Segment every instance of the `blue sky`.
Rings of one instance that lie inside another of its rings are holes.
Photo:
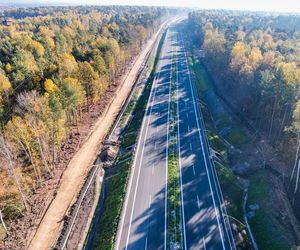
[[[195,7],[199,8],[222,9],[254,10],[272,11],[289,12],[300,12],[300,0],[52,0],[54,1],[48,0],[0,0],[0,6],[2,2],[3,3],[17,4],[24,3],[22,4],[31,3],[49,4],[53,3],[60,4],[78,4],[109,5],[113,4],[122,5],[145,5],[168,6],[180,6]]]

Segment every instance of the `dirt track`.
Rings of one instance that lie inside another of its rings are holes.
[[[102,142],[108,132],[111,125],[120,111],[123,103],[130,92],[140,68],[143,63],[148,52],[153,45],[160,31],[160,29],[147,43],[128,74],[124,76],[124,79],[116,91],[114,97],[113,97],[103,113],[98,119],[90,133],[87,137],[82,146],[75,154],[69,163],[62,177],[60,186],[55,197],[44,216],[32,240],[29,244],[28,249],[51,249],[56,241],[62,226],[63,219],[69,207],[73,204],[86,176],[98,153]]]

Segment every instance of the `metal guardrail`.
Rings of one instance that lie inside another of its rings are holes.
[[[82,188],[78,199],[74,206],[74,209],[72,213],[72,217],[64,233],[60,235],[62,236],[60,240],[59,241],[58,245],[57,245],[59,249],[65,249],[66,246],[72,230],[76,220],[81,207],[81,205],[92,183],[97,172],[98,171],[99,171],[101,165],[100,164],[94,165],[93,164],[93,168],[88,177],[83,188]]]
[[[99,163],[100,161],[98,156],[94,164],[94,168],[90,170],[90,174],[86,180],[84,185],[80,192],[79,198],[74,205],[74,208],[72,212],[72,217],[70,221],[67,226],[66,230],[62,233],[59,236],[55,243],[57,248],[61,249],[65,249],[66,246],[79,212],[83,201],[85,197],[87,192],[90,187],[95,176],[100,167]],[[105,142],[110,142],[110,141],[115,130],[118,126],[123,115],[129,104],[132,97],[134,91],[140,79],[144,72],[147,68],[147,64],[151,55],[153,51],[154,47],[156,47],[157,41],[160,36],[159,34],[154,42],[154,45],[146,55],[140,71],[139,71],[137,75],[133,86],[130,94],[122,105],[121,111],[114,122],[113,126],[109,133]],[[96,214],[95,221],[99,221],[105,198],[106,194],[105,179],[105,173],[104,171],[103,181],[100,196],[95,214]],[[93,240],[95,236],[96,228],[97,223],[93,222],[90,234],[88,235],[89,239],[84,247],[86,249],[92,249]]]

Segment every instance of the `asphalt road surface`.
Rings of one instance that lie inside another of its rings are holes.
[[[167,179],[169,128],[170,113],[171,81],[172,68],[176,68],[177,98],[178,145],[181,204],[182,232],[182,248],[187,249],[234,249],[231,232],[224,215],[225,211],[222,206],[222,198],[214,171],[212,167],[201,114],[198,105],[198,98],[194,89],[194,85],[188,65],[187,56],[179,30],[178,24],[173,24],[168,30],[164,42],[141,130],[129,184],[121,218],[115,246],[116,249],[167,249]],[[175,52],[176,60],[172,62],[172,57]]]

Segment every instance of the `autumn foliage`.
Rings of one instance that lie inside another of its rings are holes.
[[[43,182],[43,177],[51,178],[57,155],[65,138],[70,130],[79,126],[83,109],[100,100],[105,92],[111,85],[116,83],[116,79],[127,67],[160,22],[164,10],[157,8],[131,7],[48,7],[50,8],[16,9],[5,11],[4,17],[0,18],[0,118],[1,122],[0,139],[0,176],[3,181],[0,182],[0,209],[6,221],[15,218],[21,214],[24,209],[28,209],[27,196]]]

